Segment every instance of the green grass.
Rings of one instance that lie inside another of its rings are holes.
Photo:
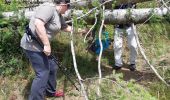
[[[167,46],[169,43],[169,24],[147,24],[138,29],[140,37],[140,40],[142,44],[145,49],[145,52],[150,59],[152,61],[154,57],[155,59],[160,57],[160,56],[165,54],[169,51],[169,47]],[[104,82],[101,86],[103,93],[104,97],[103,98],[112,100],[116,99],[115,98],[123,100],[127,100],[128,98],[126,94],[122,92],[129,88],[132,92],[132,94],[127,95],[130,96],[139,91],[137,90],[141,90],[140,93],[135,95],[131,100],[134,100],[142,97],[146,100],[150,100],[150,98],[158,98],[156,94],[159,90],[161,94],[159,96],[160,100],[168,100],[169,98],[168,94],[169,90],[162,84],[161,86],[159,82],[151,82],[155,85],[150,85],[146,88],[142,88],[144,87],[136,84],[132,82],[127,82],[121,79],[122,80],[118,83],[121,84],[125,84],[123,85],[127,88],[124,90],[120,89],[115,89],[114,85],[111,89],[109,86],[111,86],[105,83],[108,83],[104,81]],[[16,70],[18,74],[14,74],[11,78],[7,77],[6,79],[2,78],[2,80],[6,80],[6,82],[1,84],[0,86],[2,90],[0,93],[0,98],[2,98],[7,99],[12,91],[19,91],[19,94],[15,94],[18,95],[22,97],[22,99],[25,94],[28,94],[29,89],[31,81],[34,76],[32,69],[30,69],[30,65],[26,64],[28,65],[22,66],[20,64],[19,70]],[[84,80],[85,79],[89,77],[92,78],[98,76],[97,62],[95,60],[96,55],[94,53],[88,52],[85,50],[87,46],[87,44],[83,42],[83,37],[79,35],[74,35],[74,43],[77,62],[77,65],[80,73]],[[76,76],[73,68],[72,57],[70,47],[70,37],[68,33],[61,33],[56,36],[56,41],[53,41],[52,46],[53,44],[53,49],[52,49],[55,55],[58,56],[63,65],[67,67],[70,71],[72,73]],[[113,52],[111,48],[109,51],[104,51],[102,61],[108,65],[112,66],[114,63]],[[59,73],[59,79],[58,77],[59,86],[63,86],[63,82],[64,78],[62,73]],[[113,32],[112,26],[108,26],[107,29],[111,34],[110,37],[113,38]],[[97,98],[93,93],[95,94],[95,90],[90,90],[92,94],[89,94],[89,97],[93,99],[93,98]],[[23,83],[23,86],[15,85],[20,83],[20,82],[16,80],[23,80],[29,81],[25,83],[22,81]],[[16,59],[10,60],[12,61],[8,63],[13,65],[14,66],[16,65],[17,61]],[[117,93],[115,94],[108,94],[113,92],[113,91]],[[24,70],[21,70],[23,66]],[[70,83],[69,82],[68,89],[70,85]],[[75,92],[71,92],[72,95]],[[157,89],[152,89],[152,88],[156,88]],[[76,77],[72,79],[74,80]],[[151,92],[152,96],[150,94]],[[4,88],[7,87],[9,88]]]
[[[15,97],[16,96],[22,100],[27,98],[29,91],[32,79],[33,79],[34,75],[33,71],[25,58],[25,56],[19,47],[20,37],[17,37],[10,24],[8,27],[0,30],[1,40],[2,44],[0,50],[0,76],[1,74],[0,81],[0,100],[7,100],[11,98],[11,95]],[[105,72],[106,74],[105,76],[115,80],[116,78],[118,84],[124,88],[121,88],[111,82],[107,80],[104,80],[101,85],[102,95],[101,100],[138,100],[136,99],[143,100],[157,100],[155,99],[164,100],[170,100],[170,89],[163,84],[158,81],[160,80],[151,81],[151,84],[147,85],[148,86],[138,84],[133,81],[126,81],[122,79],[121,75],[113,73]],[[169,18],[167,15],[167,21],[160,21],[163,20],[155,15],[151,22],[142,26],[138,28],[139,33],[140,41],[144,49],[147,56],[153,65],[157,65],[157,59],[161,59],[161,55],[165,55],[170,52],[170,27]],[[78,69],[83,79],[89,78],[93,78],[98,76],[98,71],[96,57],[94,53],[85,51],[88,44],[83,43],[83,37],[79,35],[74,35],[74,43],[77,62]],[[52,44],[52,49],[55,55],[58,56],[63,65],[67,67],[70,73],[74,74],[75,78],[71,78],[75,81],[76,77],[73,67],[73,63],[72,58],[70,47],[70,33],[63,33],[56,35],[56,40]],[[96,95],[96,86],[97,80],[93,79],[95,80],[85,81],[85,86],[89,88],[89,95],[90,100],[93,100],[98,97]],[[103,52],[102,62],[110,66],[113,66],[114,62],[113,50],[112,46],[110,49]],[[169,66],[167,62],[161,61],[157,67],[162,66],[167,66],[168,69],[164,71],[158,68],[160,74],[166,78],[166,79],[170,77]],[[154,1],[144,3],[139,3],[137,8],[152,7],[156,7],[156,2]],[[63,74],[59,72],[58,79],[58,85],[60,89],[63,85],[64,78]],[[109,33],[109,37],[113,40],[113,36],[114,32],[113,26],[107,25],[106,29]],[[16,3],[7,8],[3,8],[6,7],[0,3],[0,7],[5,11],[12,9],[19,9],[15,7]],[[19,34],[23,34],[24,25],[22,20],[19,22],[22,26],[18,28]],[[2,22],[0,25],[8,24],[8,20],[0,20]],[[70,96],[74,96],[77,97],[77,94],[73,92],[70,92]],[[70,82],[66,88],[68,89],[71,88]],[[124,54],[123,56],[128,59],[128,56]],[[131,92],[127,93],[127,90]],[[106,70],[111,70],[110,68]]]

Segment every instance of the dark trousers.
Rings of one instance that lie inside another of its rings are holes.
[[[45,95],[51,96],[54,95],[54,94],[56,90],[56,76],[58,67],[55,62],[51,58],[46,56],[43,52],[37,52],[26,50],[24,50],[26,54],[26,55],[29,59],[29,60],[31,63],[33,68],[36,75],[32,83],[31,89],[29,97],[29,100],[43,100],[45,99]]]

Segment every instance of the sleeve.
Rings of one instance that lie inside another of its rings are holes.
[[[44,23],[47,23],[52,17],[54,13],[54,9],[50,6],[40,6],[40,8],[36,11],[35,18],[41,19]]]
[[[60,16],[61,28],[62,30],[66,28],[67,28],[68,25],[66,24],[65,20],[61,14]]]

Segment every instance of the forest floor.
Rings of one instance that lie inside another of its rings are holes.
[[[29,92],[28,92],[30,88],[30,84],[31,82],[27,79],[19,79],[9,80],[8,78],[4,78],[0,77],[0,86],[1,92],[0,96],[0,100],[23,100],[27,100]],[[152,83],[156,80],[160,81],[159,80],[150,68],[145,62],[142,58],[143,57],[138,57],[137,64],[137,70],[132,72],[128,68],[128,64],[124,64],[124,66],[122,66],[122,69],[118,71],[115,72],[118,73],[122,73],[123,75],[123,79],[124,81],[128,81],[132,79],[135,80],[136,83],[141,85],[145,87],[150,86],[148,85]],[[75,89],[74,87],[70,87],[69,90],[68,88],[65,94],[65,97],[57,98],[47,98],[47,100],[84,100],[82,95],[76,90]],[[158,58],[160,59],[155,62],[158,62],[153,65],[155,66],[159,66],[163,63],[164,66],[166,66],[170,67],[170,53],[168,53],[165,55]],[[112,66],[111,66],[107,64],[102,63],[102,71],[103,77],[107,76],[113,73]],[[9,99],[5,99],[4,98],[8,98]],[[8,93],[10,94],[5,94]],[[5,97],[6,96],[8,97]]]
[[[143,87],[147,87],[151,84],[156,81],[160,81],[152,70],[146,63],[142,58],[138,59],[137,70],[135,71],[130,71],[128,67],[128,64],[125,64],[123,65],[121,70],[115,72],[118,73],[122,73],[123,75],[123,80],[126,81],[130,81],[132,79],[136,81],[134,82],[143,86]],[[165,55],[160,57],[160,58],[154,66],[159,66],[163,63],[165,66],[170,67],[170,53],[169,53]],[[103,77],[104,77],[108,75],[113,73],[112,66],[110,66],[106,64],[102,64],[102,71]],[[84,100],[83,97],[77,96],[78,97],[72,96],[74,97],[70,96],[66,96],[65,95],[64,100]],[[55,99],[54,98],[52,99],[46,99],[49,100],[63,100],[63,98],[59,98]],[[163,65],[162,67],[164,67]],[[76,90],[75,91],[76,93]]]

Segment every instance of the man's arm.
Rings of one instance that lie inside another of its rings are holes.
[[[81,34],[89,32],[88,31],[88,29],[87,28],[83,29],[82,28],[78,28],[78,32],[76,33]],[[66,25],[68,26],[63,30],[66,32],[71,32],[72,28],[70,25]]]
[[[45,26],[44,28],[45,23],[41,20],[37,18],[36,20],[35,18],[35,24],[34,22],[35,26],[36,32],[38,36],[43,44],[44,46],[43,51],[48,57],[51,53],[51,48],[50,44],[46,31]]]

